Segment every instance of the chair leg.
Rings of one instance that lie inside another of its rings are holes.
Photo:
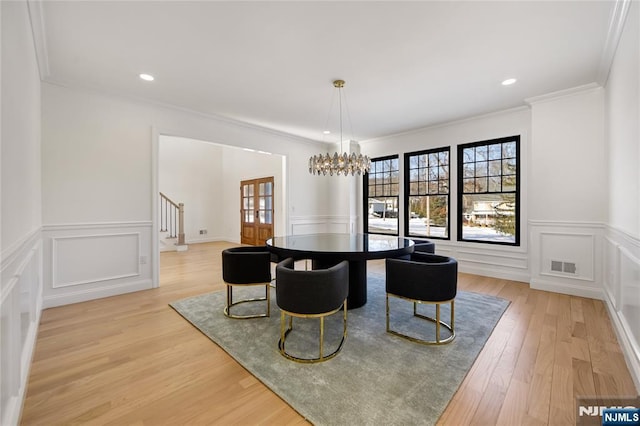
[[[265,296],[263,297],[241,300],[234,303],[233,300],[233,285],[225,282],[226,288],[226,304],[224,308],[224,315],[230,318],[237,319],[246,319],[268,317],[270,316],[270,283],[264,283],[265,287]],[[267,304],[266,313],[249,315],[241,316],[243,315],[235,315],[231,313],[231,308],[237,305],[253,302],[261,302],[265,300]],[[251,284],[252,285],[262,285],[261,283]]]
[[[442,302],[432,302],[418,301],[388,293],[386,295],[386,328],[389,333],[417,343],[428,345],[439,345],[449,343],[455,339],[454,316],[454,300]],[[435,340],[426,340],[401,333],[391,329],[390,320],[390,306],[389,295],[412,302],[413,306],[414,316],[434,323],[436,330],[435,332],[436,336]],[[424,315],[417,312],[417,303],[430,303],[436,305],[436,314],[435,318]],[[447,302],[451,302],[451,320],[450,325],[441,320],[440,305]],[[448,337],[441,339],[441,326],[447,329],[452,333]]]
[[[336,356],[341,350],[347,337],[347,307],[345,298],[342,306],[333,311],[321,314],[315,315],[293,314],[290,312],[281,311],[280,339],[278,343],[278,347],[281,355],[291,360],[302,363],[316,363],[326,361]],[[288,335],[292,330],[292,322],[294,316],[311,319],[316,318],[320,318],[320,329],[318,357],[314,358],[301,358],[287,352],[285,348],[285,343]],[[326,355],[324,351],[324,326],[325,324],[324,317],[337,313],[342,309],[343,313],[343,334],[337,348],[332,352]],[[289,329],[285,327],[286,316],[289,316]]]
[[[436,306],[436,343],[440,345],[440,323],[441,325],[440,318],[440,303],[437,303]]]
[[[324,332],[324,317],[320,317],[320,330],[319,349],[319,358],[323,360],[323,352]]]

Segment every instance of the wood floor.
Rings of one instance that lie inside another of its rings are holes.
[[[169,302],[189,296],[222,289],[220,251],[232,245],[225,243],[191,244],[187,252],[161,253],[161,286],[157,289],[45,310],[42,316],[22,417],[23,425],[93,424],[176,425],[196,424],[281,425],[305,424],[304,419],[168,306]],[[637,395],[603,302],[534,290],[524,283],[460,274],[459,289],[500,296],[512,302],[440,420],[440,424],[463,425],[575,424],[575,399],[577,395],[592,396]],[[381,260],[368,263],[369,270],[382,270],[385,266]]]

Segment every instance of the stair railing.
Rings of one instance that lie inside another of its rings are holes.
[[[174,202],[160,191],[160,232],[168,232],[168,236],[171,238],[177,238],[177,245],[185,245],[184,222],[184,204]]]

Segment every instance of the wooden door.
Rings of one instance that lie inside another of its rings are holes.
[[[273,237],[274,221],[274,177],[267,177],[256,179],[242,181],[240,186],[241,220],[241,243],[252,245],[265,245],[267,239]]]

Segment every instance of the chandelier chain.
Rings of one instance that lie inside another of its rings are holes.
[[[335,152],[332,157],[329,153],[311,156],[309,162],[309,173],[314,174],[331,175],[335,174],[339,175],[344,174],[345,176],[358,174],[358,175],[366,173],[370,170],[371,162],[368,156],[364,156],[353,152],[349,155],[348,153],[343,151],[343,111],[342,104],[343,96],[342,89],[345,83],[343,80],[335,80],[333,83],[334,87],[338,89],[339,101],[340,146],[341,153]]]

